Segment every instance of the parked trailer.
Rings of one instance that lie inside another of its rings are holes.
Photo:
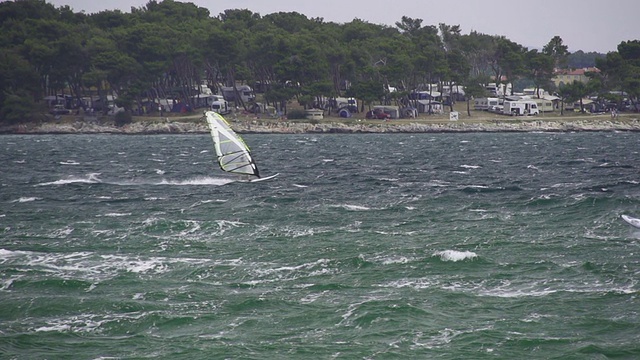
[[[247,102],[255,101],[255,95],[252,88],[247,85],[240,85],[236,87],[236,88],[241,100],[246,103]],[[236,90],[232,87],[221,87],[222,93],[225,99],[230,102],[232,101],[236,101]]]
[[[494,97],[489,97],[487,98],[478,98],[474,100],[474,109],[477,110],[489,110],[498,105],[500,105],[499,103],[499,99]]]
[[[508,115],[520,116],[523,115],[538,115],[539,111],[538,107],[535,101],[531,100],[520,100],[516,101],[505,101],[503,105],[503,114]]]

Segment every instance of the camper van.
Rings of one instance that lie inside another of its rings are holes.
[[[228,102],[222,97],[224,96],[216,95],[212,95],[211,110],[222,115],[224,115],[230,113],[230,109],[228,105]]]
[[[248,102],[255,101],[255,95],[252,88],[247,85],[241,85],[237,87],[237,91],[240,96],[240,98],[244,103]],[[221,87],[222,94],[227,101],[236,101],[236,94],[233,87]]]
[[[351,112],[358,112],[358,104],[356,99],[352,97],[348,98],[340,97],[336,97],[334,106],[338,111],[341,109],[345,108],[349,110]]]
[[[535,101],[531,100],[517,100],[513,101],[505,101],[503,105],[503,114],[508,115],[520,116],[523,115],[538,115],[539,111],[538,107]]]
[[[474,109],[477,110],[484,110],[486,111],[492,109],[496,106],[500,105],[499,100],[499,99],[494,97],[490,97],[488,98],[478,98],[474,100]]]

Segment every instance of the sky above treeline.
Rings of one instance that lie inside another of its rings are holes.
[[[297,12],[311,18],[323,18],[325,22],[347,23],[356,18],[370,23],[393,26],[404,16],[423,20],[423,26],[444,23],[448,25],[460,25],[463,34],[475,31],[490,35],[500,35],[531,49],[540,49],[555,36],[560,36],[571,52],[579,51],[605,53],[617,50],[617,46],[621,41],[640,40],[640,0],[558,0],[512,1],[503,2],[474,0],[433,1],[415,0],[391,1],[363,0],[211,0],[178,1],[189,2],[209,10],[212,17],[230,9],[247,9],[262,16],[279,12]],[[57,7],[67,5],[75,12],[95,13],[101,11],[118,9],[124,12],[130,12],[132,8],[143,8],[149,0],[114,0],[104,1],[82,0],[46,0]]]

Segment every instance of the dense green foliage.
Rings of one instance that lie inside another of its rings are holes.
[[[372,24],[358,19],[342,24],[307,17],[295,12],[261,15],[247,10],[231,9],[213,17],[206,8],[171,0],[149,1],[146,6],[124,13],[118,10],[91,14],[75,13],[67,6],[57,8],[43,0],[18,0],[0,3],[0,122],[13,123],[28,119],[46,96],[64,93],[79,101],[84,96],[95,96],[106,101],[107,95],[117,95],[119,106],[129,111],[139,108],[148,100],[174,98],[192,106],[192,97],[203,81],[217,92],[220,86],[233,86],[239,82],[265,84],[264,100],[282,109],[293,98],[309,106],[318,96],[355,96],[368,105],[375,101],[399,101],[413,90],[425,89],[426,84],[454,83],[468,86],[479,80],[530,84],[550,90],[554,67],[566,66],[570,55],[559,37],[555,37],[540,51],[530,50],[501,36],[492,36],[476,32],[462,34],[458,25],[422,25],[422,20],[402,17],[395,27]],[[599,58],[603,71],[599,90],[622,90],[637,97],[640,74],[638,40],[620,44],[619,51]],[[398,89],[398,94],[388,94],[389,86]]]

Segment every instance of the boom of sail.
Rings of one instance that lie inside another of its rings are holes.
[[[252,176],[256,178],[260,178],[259,171],[251,155],[248,147],[241,137],[232,130],[228,122],[218,113],[211,111],[205,112],[206,120],[209,126],[220,168],[224,171],[235,174]]]

